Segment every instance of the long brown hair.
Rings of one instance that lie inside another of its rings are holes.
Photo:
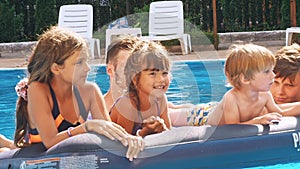
[[[38,41],[33,51],[28,64],[27,68],[29,75],[28,86],[31,82],[36,81],[43,83],[48,83],[52,80],[53,75],[50,69],[53,63],[64,66],[64,61],[77,51],[86,48],[85,40],[78,35],[69,31],[65,29],[53,26],[39,37]],[[29,120],[27,105],[27,101],[20,97],[19,97],[17,102],[16,111],[16,127],[14,139],[14,142],[17,147],[23,147],[28,145],[27,139],[25,138],[29,128],[28,124]]]

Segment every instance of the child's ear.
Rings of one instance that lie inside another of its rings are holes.
[[[106,69],[106,73],[111,77],[113,77],[114,71],[114,66],[112,64],[108,63]]]
[[[136,86],[137,84],[137,76],[134,76],[132,79],[133,84]]]
[[[249,84],[250,82],[251,81],[242,74],[240,77],[241,83],[245,84]]]
[[[53,63],[51,66],[51,71],[52,73],[57,75],[57,73],[58,75],[60,71],[60,67],[57,63]]]

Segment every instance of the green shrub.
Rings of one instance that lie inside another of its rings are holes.
[[[20,41],[21,39],[22,34],[23,30],[22,21],[23,23],[23,15],[16,15],[15,8],[14,6],[11,7],[7,1],[3,1],[5,2],[0,2],[0,42],[7,42]]]
[[[53,25],[57,24],[57,11],[55,5],[56,5],[56,1],[54,0],[36,0],[35,20],[36,21],[35,28],[36,35],[41,33],[46,29]]]

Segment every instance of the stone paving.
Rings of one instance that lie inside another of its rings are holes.
[[[170,51],[170,58],[172,61],[189,60],[195,60],[216,59],[226,59],[227,49],[214,50],[213,47],[209,46],[211,47],[203,47],[197,48],[195,47],[193,52],[191,54],[185,55],[181,55],[181,54],[180,50],[174,49],[176,50]],[[28,50],[22,50],[24,51],[12,52],[6,52],[1,54],[0,61],[0,68],[14,68],[27,66],[26,65],[29,57],[32,51]],[[94,65],[105,64],[104,53],[102,50],[101,54],[101,58],[93,59],[89,59],[89,61],[88,61],[90,65]],[[275,52],[283,46],[273,46],[264,45],[274,53]]]
[[[256,31],[248,32],[238,32],[218,33],[219,39],[219,50],[214,50],[213,45],[201,46],[195,46],[192,41],[193,53],[186,55],[182,55],[181,50],[179,46],[168,47],[170,54],[170,58],[172,61],[187,60],[192,60],[215,59],[222,59],[226,58],[227,51],[228,47],[232,44],[240,44],[251,43],[264,46],[271,50],[274,53],[279,49],[285,45],[285,30],[275,30],[273,31],[262,31],[254,32]],[[16,43],[0,43],[0,68],[9,68],[22,67],[26,66],[29,57],[31,53],[31,50],[36,42],[20,42]],[[101,57],[96,59],[89,59],[89,64],[92,65],[104,64],[105,62],[104,53],[105,55],[105,49],[101,49]]]

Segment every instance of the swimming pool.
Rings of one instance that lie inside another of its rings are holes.
[[[176,104],[177,103],[194,103],[194,104],[220,100],[225,92],[229,89],[226,85],[226,80],[224,76],[223,67],[224,61],[204,61],[202,62],[198,61],[196,62],[175,62],[173,65],[172,74],[173,76],[171,85],[167,93],[168,99]],[[15,122],[15,105],[17,97],[14,90],[15,84],[21,79],[26,76],[24,69],[6,69],[0,71],[0,75],[2,79],[0,91],[0,125],[1,133],[12,140],[13,137]],[[92,69],[88,79],[97,83],[100,87],[103,93],[107,92],[109,85],[109,80],[104,66],[94,66]],[[281,164],[269,167],[271,168],[290,168],[296,166],[300,167],[294,163],[290,164]]]
[[[195,104],[200,103],[205,103],[211,101],[219,101],[228,88],[225,86],[226,82],[223,71],[223,66],[224,62],[217,61],[194,62],[174,62],[172,69],[172,81],[169,89],[167,92],[168,99],[176,104],[185,103],[191,103]],[[1,80],[0,97],[0,124],[1,134],[2,134],[11,139],[13,138],[15,122],[15,109],[17,97],[14,88],[18,81],[26,76],[26,69],[4,69],[0,71]],[[102,93],[106,93],[109,87],[109,78],[106,74],[105,66],[93,66],[89,75],[88,80],[96,82],[100,86]]]

